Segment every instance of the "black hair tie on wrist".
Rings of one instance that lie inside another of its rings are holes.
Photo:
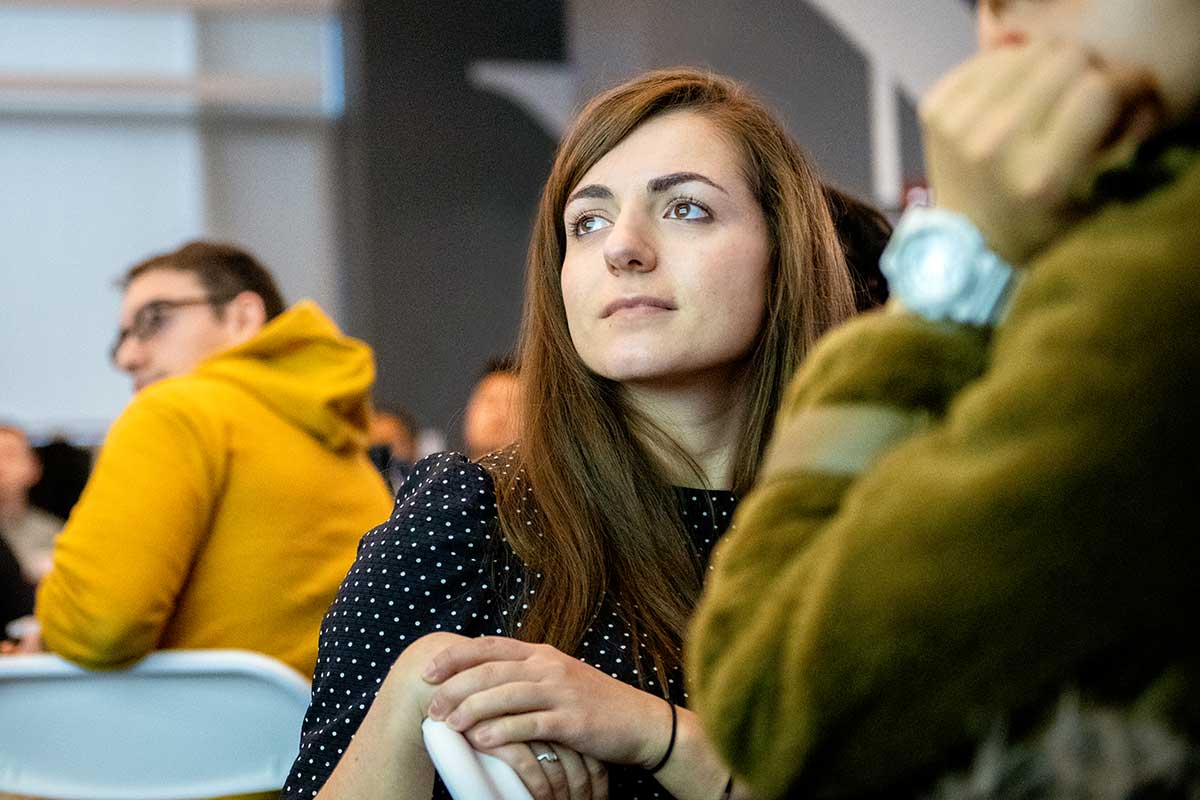
[[[650,774],[658,772],[665,765],[672,753],[675,745],[677,729],[677,712],[675,704],[669,699],[667,699],[671,713],[671,729],[669,741],[666,751],[656,765],[649,769]]]

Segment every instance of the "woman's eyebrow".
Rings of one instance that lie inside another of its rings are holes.
[[[647,184],[647,188],[650,193],[655,194],[664,192],[679,184],[689,182],[700,182],[711,186],[724,193],[728,193],[723,187],[700,173],[690,172],[677,172],[651,179]]]
[[[672,173],[651,179],[647,184],[648,193],[655,194],[663,193],[680,184],[690,182],[701,182],[727,194],[727,190],[712,180],[700,173],[684,171]],[[571,194],[564,205],[569,205],[576,200],[585,198],[598,199],[613,199],[613,192],[606,186],[595,184],[588,184]]]
[[[588,198],[597,199],[612,199],[613,195],[610,189],[604,185],[592,184],[583,187],[576,191],[569,197],[564,205],[568,205],[578,199]]]

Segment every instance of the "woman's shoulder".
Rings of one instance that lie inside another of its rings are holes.
[[[497,528],[497,515],[495,482],[519,473],[514,451],[509,449],[495,452],[474,462],[459,452],[438,452],[420,459],[413,467],[396,494],[395,504],[388,520],[367,535],[368,540],[382,536],[393,540],[397,534],[408,547],[417,546],[418,536],[470,542],[491,539]]]
[[[416,462],[408,472],[396,495],[397,503],[403,502],[419,491],[426,491],[438,485],[449,486],[457,479],[459,483],[468,482],[486,484],[485,491],[491,492],[491,481],[488,472],[477,463],[470,461],[464,454],[454,451],[444,451],[427,455]]]
[[[382,537],[407,546],[416,546],[417,537],[475,540],[480,538],[490,529],[496,518],[495,492],[490,473],[457,452],[440,452],[422,458],[413,467],[396,493],[395,503],[389,518],[366,535],[364,545]]]

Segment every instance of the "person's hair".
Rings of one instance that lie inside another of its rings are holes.
[[[485,363],[483,368],[479,374],[479,381],[495,373],[506,373],[517,374],[519,371],[516,359],[510,355],[497,355],[489,358]]]
[[[733,472],[733,491],[746,493],[758,468],[784,388],[811,345],[823,332],[854,312],[853,292],[819,180],[802,151],[765,107],[737,82],[692,68],[650,72],[596,97],[584,109],[562,141],[540,201],[529,250],[519,360],[523,385],[518,456],[522,468],[497,481],[497,505],[503,531],[525,564],[545,579],[524,599],[518,636],[574,652],[605,596],[620,610],[635,642],[644,644],[659,673],[678,664],[683,633],[701,588],[701,561],[683,526],[665,465],[652,451],[659,451],[703,481],[697,465],[669,435],[624,401],[619,384],[594,374],[580,359],[569,333],[560,282],[566,239],[562,216],[567,196],[589,168],[644,122],[663,113],[685,110],[701,115],[718,127],[740,151],[744,175],[765,216],[770,239],[770,269],[763,326],[745,363],[744,416]],[[531,491],[537,514],[525,508],[527,489]],[[631,648],[640,675],[646,676],[635,646]]]
[[[130,267],[118,283],[123,288],[127,288],[136,278],[151,271],[167,269],[194,273],[212,300],[214,311],[220,316],[223,312],[223,301],[227,301],[244,291],[255,293],[262,299],[268,321],[285,311],[285,303],[273,277],[267,268],[248,252],[231,244],[205,241],[192,241],[173,251],[155,255]]]
[[[857,310],[863,311],[883,305],[888,300],[889,292],[886,280],[881,271],[879,261],[894,228],[883,213],[873,206],[833,187],[827,185],[826,192],[831,214],[854,285]]]
[[[407,409],[397,405],[386,405],[377,403],[374,405],[375,415],[383,417],[394,417],[415,438],[419,432],[419,428],[415,416]]]

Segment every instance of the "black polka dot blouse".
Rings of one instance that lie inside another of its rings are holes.
[[[468,636],[513,635],[526,582],[540,580],[540,574],[528,575],[500,531],[491,474],[503,475],[516,468],[513,449],[490,455],[478,465],[455,453],[434,454],[417,463],[399,491],[391,519],[364,535],[356,558],[322,624],[310,706],[303,723],[299,753],[285,785],[284,796],[292,800],[308,800],[320,790],[353,737],[395,659],[409,643],[432,631],[449,631]],[[639,684],[630,654],[631,636],[613,607],[605,603],[575,655],[587,663],[629,684]],[[737,501],[731,492],[676,488],[681,514],[704,561],[708,560],[713,544],[728,528]],[[637,768],[609,765],[609,793],[612,798],[671,798],[647,772]],[[671,696],[680,706],[687,703],[681,674],[666,675]],[[439,779],[434,786],[433,798],[449,798]],[[658,674],[644,683],[650,692],[660,691]]]

